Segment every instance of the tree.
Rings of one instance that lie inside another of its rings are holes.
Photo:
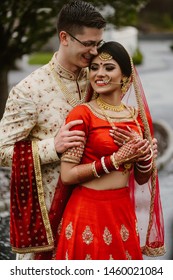
[[[55,19],[61,7],[68,1],[56,0],[31,0],[27,1],[23,0],[3,0],[0,4],[0,36],[1,40],[0,47],[0,90],[1,88],[0,97],[0,118],[1,118],[4,110],[5,104],[8,94],[8,73],[15,65],[16,59],[20,59],[25,54],[29,54],[38,50],[55,34],[56,30]],[[118,0],[95,0],[87,1],[85,2],[90,2],[94,5],[99,7],[103,12],[105,5],[112,7],[113,13],[108,16],[108,21],[118,26],[123,25],[133,19],[133,15],[135,15],[138,10],[146,1],[144,0],[126,0],[122,1]]]

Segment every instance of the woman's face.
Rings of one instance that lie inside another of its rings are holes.
[[[113,59],[106,60],[102,60],[99,56],[99,55],[93,59],[90,68],[90,81],[93,88],[97,93],[108,93],[119,92],[121,95],[121,84],[123,75],[120,67],[118,63]]]

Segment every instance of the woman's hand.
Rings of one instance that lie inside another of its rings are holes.
[[[127,130],[116,127],[115,129],[111,129],[110,132],[110,134],[113,138],[115,143],[121,146],[130,141],[134,139],[139,139],[139,136],[137,132],[131,129],[127,125]],[[156,158],[157,158],[158,153],[158,149],[157,140],[158,139],[154,138],[152,140],[152,145],[153,157]],[[143,157],[140,159],[138,160],[142,160],[144,159]],[[145,147],[144,148],[145,150]]]
[[[143,160],[147,158],[147,157],[150,152],[151,146],[148,140],[146,139],[142,139],[138,138],[140,139],[134,139],[127,142],[127,143],[120,147],[118,151],[114,154],[115,160],[117,163],[119,165],[123,163],[129,162],[130,163],[140,161],[142,157]]]

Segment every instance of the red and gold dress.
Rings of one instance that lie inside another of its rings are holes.
[[[133,204],[130,197],[130,190],[128,185],[120,189],[100,190],[90,189],[80,185],[76,185],[74,189],[65,209],[64,213],[58,228],[57,237],[57,242],[56,259],[83,260],[89,259],[98,260],[109,260],[107,259],[125,260],[129,259],[138,260],[142,259],[142,255],[140,246],[138,229],[137,224],[137,220]],[[82,157],[77,148],[70,149],[65,153],[69,160],[75,162],[80,161],[81,164],[90,163],[103,157],[109,155],[117,151],[119,147],[114,143],[113,138],[109,135],[110,125],[101,114],[89,105],[84,104],[79,106],[72,110],[67,118],[67,122],[77,119],[82,119],[83,123],[73,128],[74,129],[83,130],[87,139],[84,151]],[[143,131],[143,126],[137,111],[131,107],[129,117],[112,120],[117,127],[127,129],[127,126],[139,133]],[[126,169],[121,165],[120,169],[123,173]]]

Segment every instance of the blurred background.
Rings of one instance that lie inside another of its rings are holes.
[[[159,173],[160,186],[165,224],[166,255],[156,259],[173,259],[173,147],[173,79],[173,1],[169,0],[113,0],[95,0],[87,1],[95,5],[107,20],[107,27],[104,34],[104,40],[115,40],[120,42],[126,47],[133,58],[140,75],[145,91],[154,122],[155,136],[158,140],[159,155],[157,161]],[[13,86],[37,68],[46,63],[50,60],[53,54],[58,48],[58,37],[56,31],[56,19],[58,12],[67,1],[59,0],[32,0],[28,1],[22,0],[3,0],[0,4],[0,119],[2,118],[9,91]],[[10,169],[0,167],[0,259],[14,259],[15,255],[11,251],[9,240],[9,197]]]

